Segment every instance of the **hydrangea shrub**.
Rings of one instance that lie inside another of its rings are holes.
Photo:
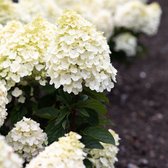
[[[0,70],[1,90],[2,110],[0,111],[1,123],[0,133],[6,137],[6,141],[13,149],[16,156],[19,155],[24,161],[24,167],[41,167],[46,168],[58,166],[68,168],[76,166],[81,167],[95,166],[90,157],[90,153],[86,152],[95,149],[102,150],[107,142],[113,149],[117,148],[114,137],[105,127],[107,122],[106,117],[107,110],[106,107],[108,100],[104,91],[110,91],[114,86],[117,71],[110,62],[110,51],[106,39],[101,32],[97,31],[94,25],[75,12],[67,9],[57,20],[58,21],[54,24],[41,17],[36,17],[30,22],[26,24],[19,21],[10,21],[1,28],[0,35],[0,46],[1,50],[0,55]],[[114,155],[114,161],[108,164],[113,167],[117,152],[112,150],[112,159]]]
[[[107,116],[107,106],[109,102],[106,93],[111,91],[115,84],[117,71],[113,66],[111,62],[111,58],[125,55],[133,57],[140,48],[139,37],[143,34],[151,36],[157,33],[162,12],[158,3],[154,3],[148,4],[146,0],[34,0],[21,0],[17,3],[7,0],[0,0],[0,107],[0,168],[60,168],[72,168],[76,167],[81,168],[114,168],[117,157],[119,141],[119,136],[113,130],[105,128],[109,123]]]

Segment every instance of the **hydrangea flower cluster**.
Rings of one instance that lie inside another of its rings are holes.
[[[104,7],[104,0],[77,0],[79,1],[73,0],[72,1],[66,0],[62,1],[60,0],[56,0],[56,2],[60,8],[64,9],[68,9],[77,11],[80,14],[87,20],[94,24],[97,28],[100,31],[104,32],[104,35],[108,38],[112,35],[114,26],[113,18],[110,10],[106,10]]]
[[[47,61],[47,72],[51,79],[50,83],[55,85],[55,88],[59,88],[62,84],[64,91],[69,93],[74,92],[72,93],[77,94],[82,91],[84,85],[92,90],[96,90],[98,92],[103,92],[106,88],[109,92],[113,88],[116,74],[116,70],[110,62],[110,56],[109,58],[110,51],[105,38],[103,37],[102,33],[96,31],[95,27],[76,13],[68,10],[57,20],[58,27],[57,32],[55,46],[55,50],[51,56]]]
[[[115,13],[118,7],[119,7],[131,1],[135,1],[133,0],[102,0],[103,2],[104,8],[110,11],[111,11],[112,14],[115,15]],[[148,2],[146,1],[148,0],[137,0],[143,2],[144,3]]]
[[[159,7],[158,3],[153,3],[149,5],[146,10],[147,16],[146,22],[147,22],[143,28],[142,32],[146,33],[148,35],[153,35],[157,33],[159,25],[160,25],[161,16],[162,12],[160,6]]]
[[[13,149],[7,144],[4,137],[0,135],[0,168],[22,168],[22,164],[23,162],[21,158],[20,159],[18,155],[14,153]]]
[[[71,9],[76,11],[96,26],[100,31],[104,32],[105,35],[108,39],[113,33],[113,29],[116,27],[124,27],[132,29],[139,32],[140,31],[147,34],[148,35],[153,35],[157,33],[158,26],[160,22],[161,11],[160,7],[157,2],[150,5],[147,5],[147,0],[71,0],[73,1],[65,0],[63,1],[59,0],[55,0],[58,5],[61,9]],[[151,28],[152,29],[156,30],[151,32]],[[153,6],[152,8],[149,6]]]
[[[44,58],[47,53],[47,49],[51,42],[54,36],[55,32],[54,25],[48,22],[40,17],[38,17],[28,24],[24,25],[19,22],[15,21],[9,22],[0,32],[0,38],[1,36],[0,43],[0,76],[1,80],[5,80],[8,90],[16,84],[20,82],[22,78],[29,76],[33,76],[37,80],[39,80],[41,84],[45,83],[43,79],[46,77],[44,70],[45,68],[44,62]]]
[[[115,45],[114,50],[117,51],[123,51],[125,52],[127,56],[135,56],[137,49],[137,38],[131,34],[129,33],[124,33],[120,34],[114,38]]]
[[[31,119],[25,118],[25,116],[22,120],[16,123],[14,128],[10,131],[6,137],[7,142],[12,146],[15,152],[16,152],[22,157],[26,160],[29,161],[34,157],[41,151],[43,150],[45,145],[47,142],[47,136],[40,127],[39,123],[36,122]]]
[[[16,19],[26,23],[30,22],[35,16],[39,15],[54,23],[57,19],[62,13],[64,9],[74,10],[80,14],[86,19],[92,23],[96,26],[98,30],[104,32],[104,35],[109,39],[113,33],[116,27],[124,27],[132,29],[136,31],[140,31],[145,33],[148,35],[152,35],[156,34],[160,21],[161,11],[160,6],[156,3],[149,5],[146,4],[147,0],[70,0],[49,0],[51,1],[45,0],[21,0],[18,4],[14,4],[8,0],[1,0],[0,7],[1,5],[3,9],[0,16],[0,23],[4,24],[8,21],[12,19]]]
[[[55,88],[58,88],[62,85],[67,92],[77,94],[82,91],[84,85],[92,90],[95,90],[101,92],[106,89],[110,91],[114,84],[116,71],[111,64],[109,55],[110,53],[109,47],[106,40],[101,33],[96,31],[95,27],[76,13],[72,11],[66,11],[58,20],[56,25],[50,23],[39,17],[35,19],[27,25],[24,25],[19,22],[10,22],[4,27],[0,33],[1,40],[0,41],[0,54],[1,58],[0,63],[0,72],[1,80],[5,80],[7,84],[7,88],[9,89],[15,85],[15,83],[19,83],[24,77],[30,76],[40,81],[41,86],[45,84],[45,80],[47,75],[51,78],[51,84],[55,83]],[[7,36],[9,40],[5,40]]]
[[[87,154],[83,151],[84,145],[78,140],[81,139],[81,136],[76,133],[72,132],[69,132],[71,133],[65,135],[65,137],[61,137],[58,142],[55,142],[49,146],[45,148],[46,149],[42,152],[28,164],[26,168],[69,168],[75,168],[73,167],[81,168],[85,168],[83,161],[85,159],[86,155]]]
[[[14,19],[18,19],[19,17],[17,10],[17,8],[15,4],[11,2],[13,1],[10,0],[0,0],[0,24],[6,24],[7,21]]]
[[[25,0],[21,0],[18,5],[17,5],[21,12],[19,13],[22,13],[20,20],[27,23],[31,21],[35,16],[39,15],[54,23],[55,23],[56,19],[61,15],[62,11],[62,9],[58,7],[57,3],[55,3],[55,0]]]
[[[162,14],[160,6],[156,3],[150,4],[152,5],[147,5],[141,2],[142,1],[134,0],[136,1],[131,1],[119,7],[117,10],[114,18],[116,26],[119,27],[123,27],[128,28],[137,32],[143,32],[149,35],[153,35],[157,33],[158,27],[160,22],[161,12]]]
[[[0,127],[3,125],[7,115],[6,106],[7,102],[8,104],[7,94],[7,90],[2,82],[0,82]]]
[[[117,160],[116,156],[119,150],[117,146],[119,145],[119,139],[120,139],[118,135],[119,134],[116,134],[113,130],[109,130],[110,132],[113,136],[115,140],[115,145],[108,144],[102,143],[101,144],[103,145],[104,149],[94,149],[89,152],[89,154],[91,157],[90,161],[91,161],[96,168],[115,168],[114,165],[114,164]]]

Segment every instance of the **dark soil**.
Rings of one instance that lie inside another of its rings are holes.
[[[114,128],[119,134],[121,138],[120,144],[119,161],[116,165],[116,168],[168,168],[168,0],[158,0],[162,7],[163,11],[161,27],[158,33],[155,37],[144,37],[143,42],[149,50],[145,58],[138,58],[129,68],[123,64],[114,62],[114,64],[118,71],[118,82],[115,88],[109,95],[111,104],[110,115],[114,124]]]

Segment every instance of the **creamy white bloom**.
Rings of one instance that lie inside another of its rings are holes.
[[[93,8],[95,9],[93,10],[88,11],[87,6],[81,15],[86,19],[95,25],[98,30],[104,33],[104,36],[108,39],[110,38],[113,33],[114,29],[114,20],[111,14],[108,10],[101,8],[103,9],[99,9],[95,10],[97,8]],[[95,5],[96,7],[96,4]]]
[[[52,22],[55,22],[58,16],[60,16],[62,9],[58,7],[54,0],[21,0],[18,5],[18,6],[20,10],[20,20],[27,23],[28,22],[32,21],[32,20],[35,16],[39,15],[43,17]]]
[[[18,102],[23,104],[24,102],[25,104],[26,96],[25,98],[23,95],[19,96],[18,101]]]
[[[104,0],[67,0],[61,1],[63,0],[55,0],[59,7],[63,9],[68,9],[76,11],[78,13],[87,20],[94,24],[98,30],[103,32],[106,37],[109,38],[113,33],[114,25],[113,16],[111,15],[111,11],[105,9],[104,6],[103,2]]]
[[[0,0],[0,24],[5,24],[9,21],[15,19],[19,19],[18,10],[17,12],[17,7],[16,7],[17,5],[11,2],[13,1],[9,0]]]
[[[144,26],[144,25],[146,22],[147,13],[146,10],[146,5],[143,3],[137,0],[133,0],[135,1],[131,1],[123,5],[118,8],[117,9],[115,16],[115,23],[117,27],[123,27],[127,28],[132,29],[135,31],[141,31]]]
[[[12,146],[15,152],[16,152],[22,157],[26,160],[29,161],[34,157],[41,151],[44,149],[45,143],[47,143],[47,136],[40,127],[40,124],[30,119],[24,117],[22,120],[16,123],[14,128],[10,131],[6,137],[7,142]]]
[[[65,135],[65,137],[61,137],[58,142],[55,142],[49,146],[45,148],[46,149],[42,152],[28,164],[26,168],[69,168],[85,168],[83,161],[85,159],[86,153],[83,151],[84,145],[78,140],[81,139],[81,136],[76,133],[72,132],[69,132],[71,133]]]
[[[91,155],[90,161],[93,163],[94,167],[99,168],[115,168],[114,163],[118,160],[116,156],[119,150],[118,148],[119,142],[119,138],[120,140],[119,136],[114,132],[115,131],[109,130],[110,132],[113,136],[115,140],[116,145],[101,143],[103,145],[104,149],[94,149],[89,152],[90,157]]]
[[[114,17],[116,27],[124,27],[133,30],[137,32],[142,32],[147,34],[148,35],[152,35],[156,34],[159,26],[162,12],[161,8],[158,3],[153,3],[149,5],[137,0],[133,1],[131,1],[117,8],[117,10]]]
[[[55,33],[55,25],[48,22],[40,17],[38,17],[28,24],[24,25],[19,22],[9,22],[0,32],[0,79],[5,79],[8,90],[17,83],[19,83],[23,77],[32,76],[40,81],[44,81],[45,75],[45,70],[44,56],[48,54],[48,50],[47,49],[50,45],[54,39]]]
[[[0,128],[4,123],[5,118],[6,119],[7,114],[6,107],[7,102],[8,104],[7,94],[7,90],[2,82],[0,82]]]
[[[17,97],[21,96],[23,92],[21,91],[23,90],[21,90],[17,87],[16,86],[12,92],[12,96]]]
[[[134,56],[136,55],[137,47],[137,38],[131,34],[129,33],[124,33],[117,35],[114,39],[115,46],[114,49],[116,51],[123,51],[125,52],[127,56]]]
[[[26,97],[25,99],[24,92],[22,90],[17,87],[15,87],[11,92],[11,96],[15,96],[13,97],[17,98],[18,102],[23,104],[24,102],[25,104]],[[9,93],[8,96],[10,95]]]
[[[0,136],[0,168],[22,168],[22,164],[23,162],[21,158],[20,159],[18,155],[14,153],[13,149],[6,143],[5,139],[1,134]]]
[[[146,24],[144,24],[144,26],[142,30],[142,32],[146,33],[148,35],[155,35],[157,33],[159,25],[160,25],[161,16],[162,12],[160,5],[157,3],[153,3],[149,5],[148,5],[146,10],[147,12]]]
[[[50,83],[55,85],[55,88],[59,88],[62,84],[64,91],[69,93],[74,92],[72,93],[77,94],[82,91],[84,85],[92,90],[96,90],[98,92],[102,92],[107,89],[109,91],[114,87],[114,83],[116,74],[116,70],[111,64],[109,55],[110,53],[109,47],[106,40],[101,33],[96,31],[95,27],[76,13],[72,11],[66,11],[57,21],[58,26],[56,38],[55,42],[52,47],[54,49],[52,54],[46,61],[47,65],[46,66],[49,77],[51,78]]]
[[[134,0],[102,0],[104,5],[104,8],[108,10],[114,15],[118,7],[119,7],[131,1],[136,1]],[[148,0],[137,0],[143,2],[144,3],[148,2],[146,1]]]

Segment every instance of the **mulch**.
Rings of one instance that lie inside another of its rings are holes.
[[[163,11],[161,26],[157,35],[153,37],[143,37],[142,40],[148,49],[148,52],[144,58],[137,58],[131,66],[127,66],[118,62],[113,62],[118,71],[118,81],[113,90],[109,95],[110,101],[109,114],[113,123],[113,127],[119,134],[121,138],[120,144],[119,161],[116,165],[116,168],[168,168],[168,0],[158,0],[162,7]]]

